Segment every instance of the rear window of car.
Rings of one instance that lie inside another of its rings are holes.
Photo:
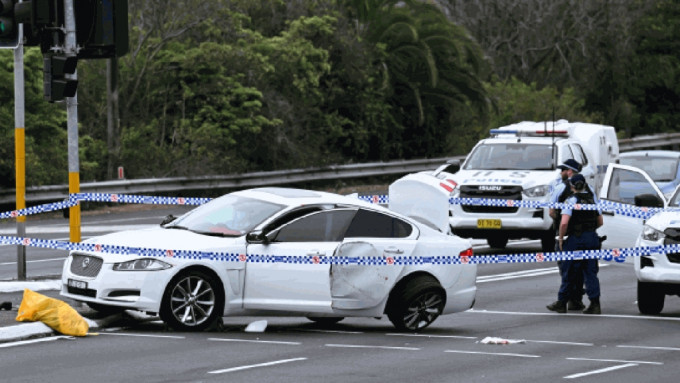
[[[413,230],[412,225],[398,218],[377,212],[368,210],[360,209],[355,216],[346,232],[345,237],[363,237],[386,238],[404,238],[410,236]]]

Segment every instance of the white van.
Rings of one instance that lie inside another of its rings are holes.
[[[450,197],[537,201],[548,202],[552,189],[560,175],[557,166],[569,159],[574,159],[583,165],[582,173],[596,192],[600,190],[608,164],[618,160],[619,147],[615,129],[609,126],[560,120],[559,121],[533,122],[527,121],[491,130],[491,136],[478,142],[460,167],[452,172],[445,165],[431,173],[451,186]],[[450,205],[449,221],[453,234],[465,237],[486,239],[491,247],[504,248],[509,239],[529,238],[542,240],[543,251],[554,251],[555,234],[548,208],[530,208],[507,206],[458,205]]]

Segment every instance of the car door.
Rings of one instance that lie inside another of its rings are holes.
[[[336,252],[336,257],[340,260],[344,257],[362,260],[358,262],[337,262],[331,266],[331,291],[333,308],[349,310],[368,309],[375,307],[382,302],[396,282],[404,267],[404,263],[399,261],[403,259],[409,259],[415,248],[419,234],[418,229],[409,222],[386,213],[370,210],[360,209],[355,216],[347,230],[343,243]]]
[[[662,206],[648,206],[651,204],[638,202],[638,206],[655,207],[663,207],[667,204],[661,191],[647,173],[636,167],[617,164],[609,164],[599,197],[603,205],[602,211],[604,222],[603,226],[597,230],[600,235],[606,235],[607,239],[603,244],[603,248],[627,248],[634,247],[637,239],[641,232],[646,215],[635,207],[636,197],[639,201],[644,200],[643,196],[657,196]]]
[[[245,280],[244,309],[285,311],[311,313],[331,313],[330,264],[323,258],[332,256],[340,244],[344,234],[356,212],[356,209],[341,208],[313,212],[297,218],[265,233],[267,240],[263,243],[249,243],[247,249],[247,257],[265,256],[272,261],[258,262],[247,262]]]

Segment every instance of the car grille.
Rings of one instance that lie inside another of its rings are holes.
[[[492,199],[515,200],[522,200],[522,186],[504,186],[482,185],[462,185],[460,191],[460,198],[479,198]],[[513,213],[517,211],[519,207],[487,206],[463,205],[462,206],[463,211],[473,213]],[[494,189],[492,190],[483,190],[486,189]]]
[[[103,261],[101,258],[84,254],[76,254],[78,253],[72,255],[72,259],[70,267],[70,271],[75,275],[92,278],[97,276],[101,268]]]
[[[680,229],[668,228],[664,232],[665,236],[664,241],[664,245],[675,245],[680,244]],[[680,263],[680,253],[667,253],[666,255],[670,263]]]

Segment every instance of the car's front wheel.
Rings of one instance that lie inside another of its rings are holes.
[[[216,323],[223,313],[224,302],[223,291],[220,284],[212,275],[199,270],[189,270],[174,277],[167,286],[161,303],[160,318],[170,327],[179,331],[202,331]]]
[[[433,277],[422,275],[416,277],[397,287],[390,298],[387,309],[387,314],[389,319],[398,330],[418,331],[430,325],[442,313],[445,303],[445,292],[439,283]]]
[[[653,283],[638,281],[637,290],[637,294],[638,308],[641,314],[656,315],[660,313],[664,307],[665,293],[657,284]]]

